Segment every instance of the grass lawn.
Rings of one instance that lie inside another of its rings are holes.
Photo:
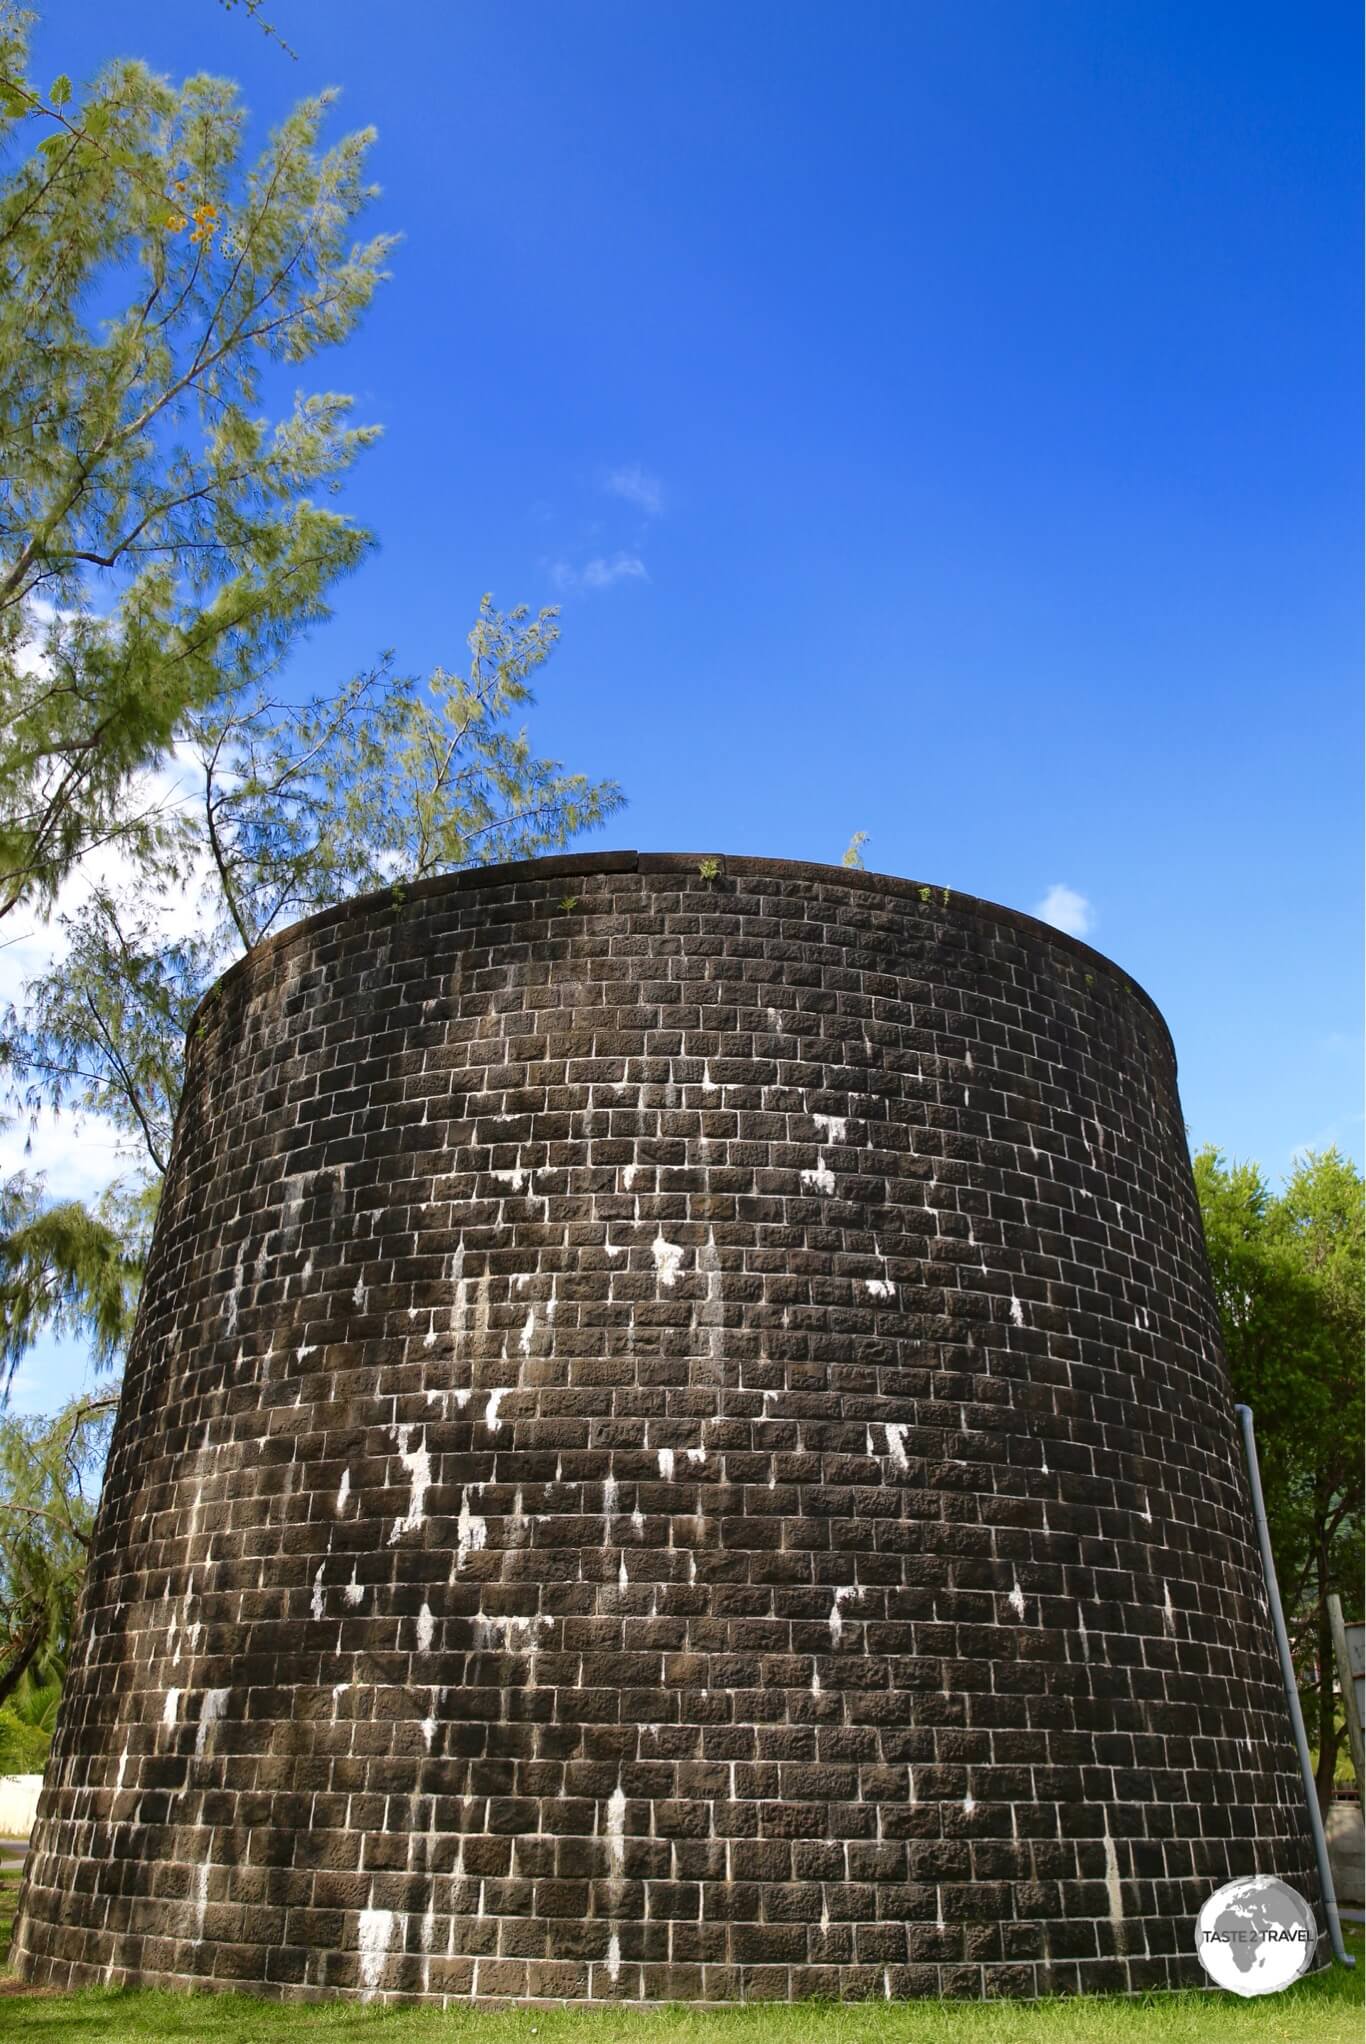
[[[248,1997],[95,1989],[72,1994],[0,1993],[0,2035],[40,2044],[113,2044],[148,2038],[244,2044],[343,2039],[368,2040],[368,2044],[681,2044],[1207,2044],[1360,2044],[1366,1959],[1361,1928],[1352,1925],[1347,1938],[1359,1964],[1354,1975],[1336,1966],[1278,1995],[1251,2001],[1216,1992],[1155,1996],[1146,2001],[1112,1997],[1027,2003],[781,2004],[712,2011],[679,2005],[643,2010],[526,2009],[437,2011],[346,2003],[295,2005],[260,2002]],[[0,1953],[7,1952],[18,1875],[0,1874]]]

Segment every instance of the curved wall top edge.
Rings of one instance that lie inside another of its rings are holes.
[[[879,893],[901,900],[922,899],[922,888],[948,905],[1052,944],[1102,971],[1119,989],[1137,1001],[1157,1022],[1175,1074],[1178,1062],[1170,1028],[1154,997],[1116,962],[1086,942],[1030,914],[959,890],[868,870],[818,862],[707,852],[645,852],[627,850],[560,853],[540,858],[470,866],[417,881],[395,880],[394,887],[366,892],[302,918],[266,938],[227,968],[198,1004],[188,1024],[191,1034],[205,1005],[242,977],[248,977],[300,940],[328,927],[391,905],[398,887],[404,905],[450,893],[572,873],[624,873],[697,876],[702,859],[716,858],[720,877],[747,875],[845,885],[858,892]]]

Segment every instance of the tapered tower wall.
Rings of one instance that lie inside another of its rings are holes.
[[[267,1993],[596,1999],[1035,1994],[1199,1983],[1192,1918],[1218,1882],[1262,1870],[1317,1894],[1256,1555],[1165,1025],[1147,998],[1104,958],[1033,920],[940,888],[788,862],[618,853],[487,869],[352,903],[288,930],[232,970],[201,1011],[109,1467],[76,1648],[28,1867],[15,1958],[29,1981],[245,1985]]]

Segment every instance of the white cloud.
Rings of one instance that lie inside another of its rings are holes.
[[[622,467],[610,473],[603,484],[606,490],[632,504],[650,517],[659,516],[663,511],[664,497],[662,482],[636,464]]]
[[[579,570],[563,560],[554,562],[549,569],[551,579],[557,588],[567,591],[576,589],[603,590],[625,579],[649,579],[644,563],[638,555],[619,552],[611,558],[593,557]]]
[[[1055,883],[1034,907],[1032,914],[1079,939],[1087,936],[1094,926],[1095,916],[1091,902],[1085,896],[1063,883]]]

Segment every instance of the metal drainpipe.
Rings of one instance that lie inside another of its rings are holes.
[[[1327,1845],[1272,1553],[1254,1435],[1252,1409],[1243,1403],[1235,1406],[1241,1429],[1264,1576],[1290,1718],[1299,1760],[1321,1887],[1321,1894],[1334,1956],[1340,1964],[1354,1969],[1355,1959],[1345,1948]]]

